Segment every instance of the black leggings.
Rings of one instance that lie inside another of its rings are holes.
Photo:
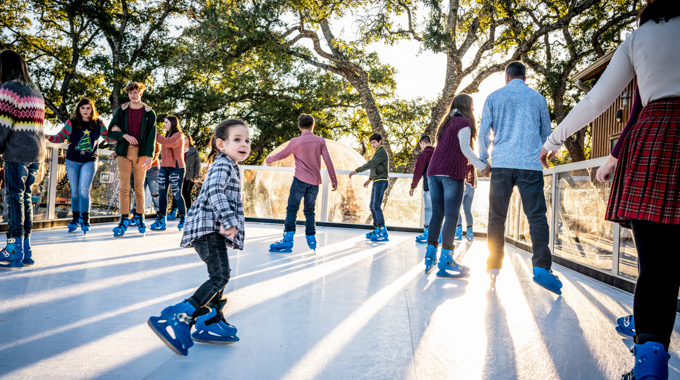
[[[641,344],[650,341],[661,343],[668,349],[676,315],[678,299],[678,291],[680,287],[680,252],[675,238],[680,236],[680,224],[665,224],[639,220],[631,220],[632,228],[638,253],[639,273],[634,296],[634,312],[636,335],[636,343]]]

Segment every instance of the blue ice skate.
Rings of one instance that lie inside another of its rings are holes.
[[[373,240],[373,238],[377,236],[379,232],[379,227],[376,225],[373,231],[370,232],[365,234],[366,238],[366,239]]]
[[[552,271],[548,269],[539,267],[534,267],[533,270],[534,277],[533,278],[534,282],[550,291],[555,293],[561,295],[562,284],[558,277],[559,276],[554,275]]]
[[[307,245],[308,243],[309,248],[313,250],[316,253],[317,242],[315,236],[316,235],[306,235]]]
[[[180,231],[184,228],[185,220],[185,216],[182,214],[180,214],[179,217],[179,222],[177,226],[178,230]]]
[[[72,220],[68,222],[67,226],[68,230],[69,233],[74,232],[82,222],[80,219],[80,213],[74,211],[73,213]]]
[[[423,234],[420,235],[415,238],[417,243],[426,244],[428,241],[428,232],[429,228],[425,226]]]
[[[35,262],[32,258],[32,250],[30,240],[30,236],[28,236],[23,238],[23,256],[22,263],[26,266],[31,266],[35,264]]]
[[[81,217],[81,229],[84,235],[90,230],[89,216],[89,212],[84,212]]]
[[[378,232],[375,236],[370,239],[372,241],[389,241],[389,237],[386,229],[383,225],[382,227],[379,227]]]
[[[166,218],[165,216],[161,214],[157,214],[156,219],[150,226],[150,229],[154,231],[162,231],[166,230]]]
[[[276,253],[291,253],[293,245],[293,239],[295,231],[285,231],[283,237],[283,239],[275,243],[271,244],[269,252]]]
[[[146,231],[145,218],[144,214],[142,214],[134,213],[133,218],[131,219],[135,220],[135,222],[139,232],[140,233],[144,236]]]
[[[616,332],[622,336],[626,338],[632,339],[635,335],[635,331],[634,318],[632,314],[627,316],[618,318],[616,321],[617,325],[616,328]]]
[[[431,244],[427,246],[425,257],[425,273],[428,274],[433,270],[437,261],[436,256],[437,258],[437,248],[433,245]]]
[[[669,356],[663,344],[651,341],[642,344],[636,344],[631,351],[635,356],[635,364],[633,369],[628,373],[623,375],[621,380],[669,380],[668,366]]]
[[[165,308],[159,317],[150,317],[148,321],[148,325],[169,348],[179,355],[188,356],[188,350],[194,344],[190,334],[193,316],[198,309],[187,300],[181,303]]]
[[[211,310],[208,314],[197,317],[195,326],[196,330],[191,336],[195,342],[215,344],[231,344],[239,341],[239,339],[236,335],[237,331],[236,327],[229,324],[224,318],[222,312],[215,307],[211,307]]]
[[[173,208],[169,214],[168,212],[167,219],[169,221],[173,221],[177,219],[177,209],[175,208]],[[163,210],[166,211],[168,210]]]
[[[462,226],[457,226],[456,229],[455,236],[454,240],[457,241],[462,241],[463,234],[462,230]]]
[[[128,228],[130,221],[126,216],[121,216],[119,224],[113,229],[114,237],[123,237]]]
[[[437,277],[452,278],[461,278],[469,276],[469,268],[456,263],[453,259],[451,255],[452,250],[443,249],[442,247],[438,265],[439,270],[437,273]]]
[[[466,231],[466,239],[469,241],[473,241],[474,237],[474,236],[473,232],[472,227],[468,227]]]
[[[23,269],[25,265],[22,261],[24,256],[23,248],[22,246],[23,242],[21,238],[8,238],[6,247],[0,252],[0,269],[5,270],[18,270]]]

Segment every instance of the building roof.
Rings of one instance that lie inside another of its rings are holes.
[[[607,67],[616,50],[613,50],[600,58],[592,64],[582,71],[573,76],[573,80],[577,80],[586,81],[600,76]]]

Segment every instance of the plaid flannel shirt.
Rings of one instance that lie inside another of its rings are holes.
[[[211,233],[220,233],[220,225],[226,229],[237,227],[237,233],[233,239],[227,238],[227,244],[235,249],[242,250],[244,241],[244,228],[245,220],[241,197],[241,181],[239,168],[233,160],[225,154],[219,153],[208,171],[205,181],[196,200],[187,213],[182,240],[180,246],[187,248],[194,240]]]

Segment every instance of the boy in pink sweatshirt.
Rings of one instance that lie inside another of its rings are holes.
[[[283,239],[280,241],[270,245],[270,252],[281,253],[292,253],[293,239],[296,228],[296,216],[301,202],[304,197],[304,214],[306,219],[305,228],[306,239],[310,249],[315,250],[317,243],[315,237],[315,205],[319,187],[322,181],[320,169],[322,156],[326,166],[331,182],[333,191],[337,190],[337,180],[332,161],[324,139],[313,134],[315,123],[313,116],[302,113],[298,119],[298,127],[302,133],[300,137],[293,138],[283,150],[277,154],[266,158],[265,162],[269,164],[284,159],[293,154],[295,162],[295,173],[288,200]]]

